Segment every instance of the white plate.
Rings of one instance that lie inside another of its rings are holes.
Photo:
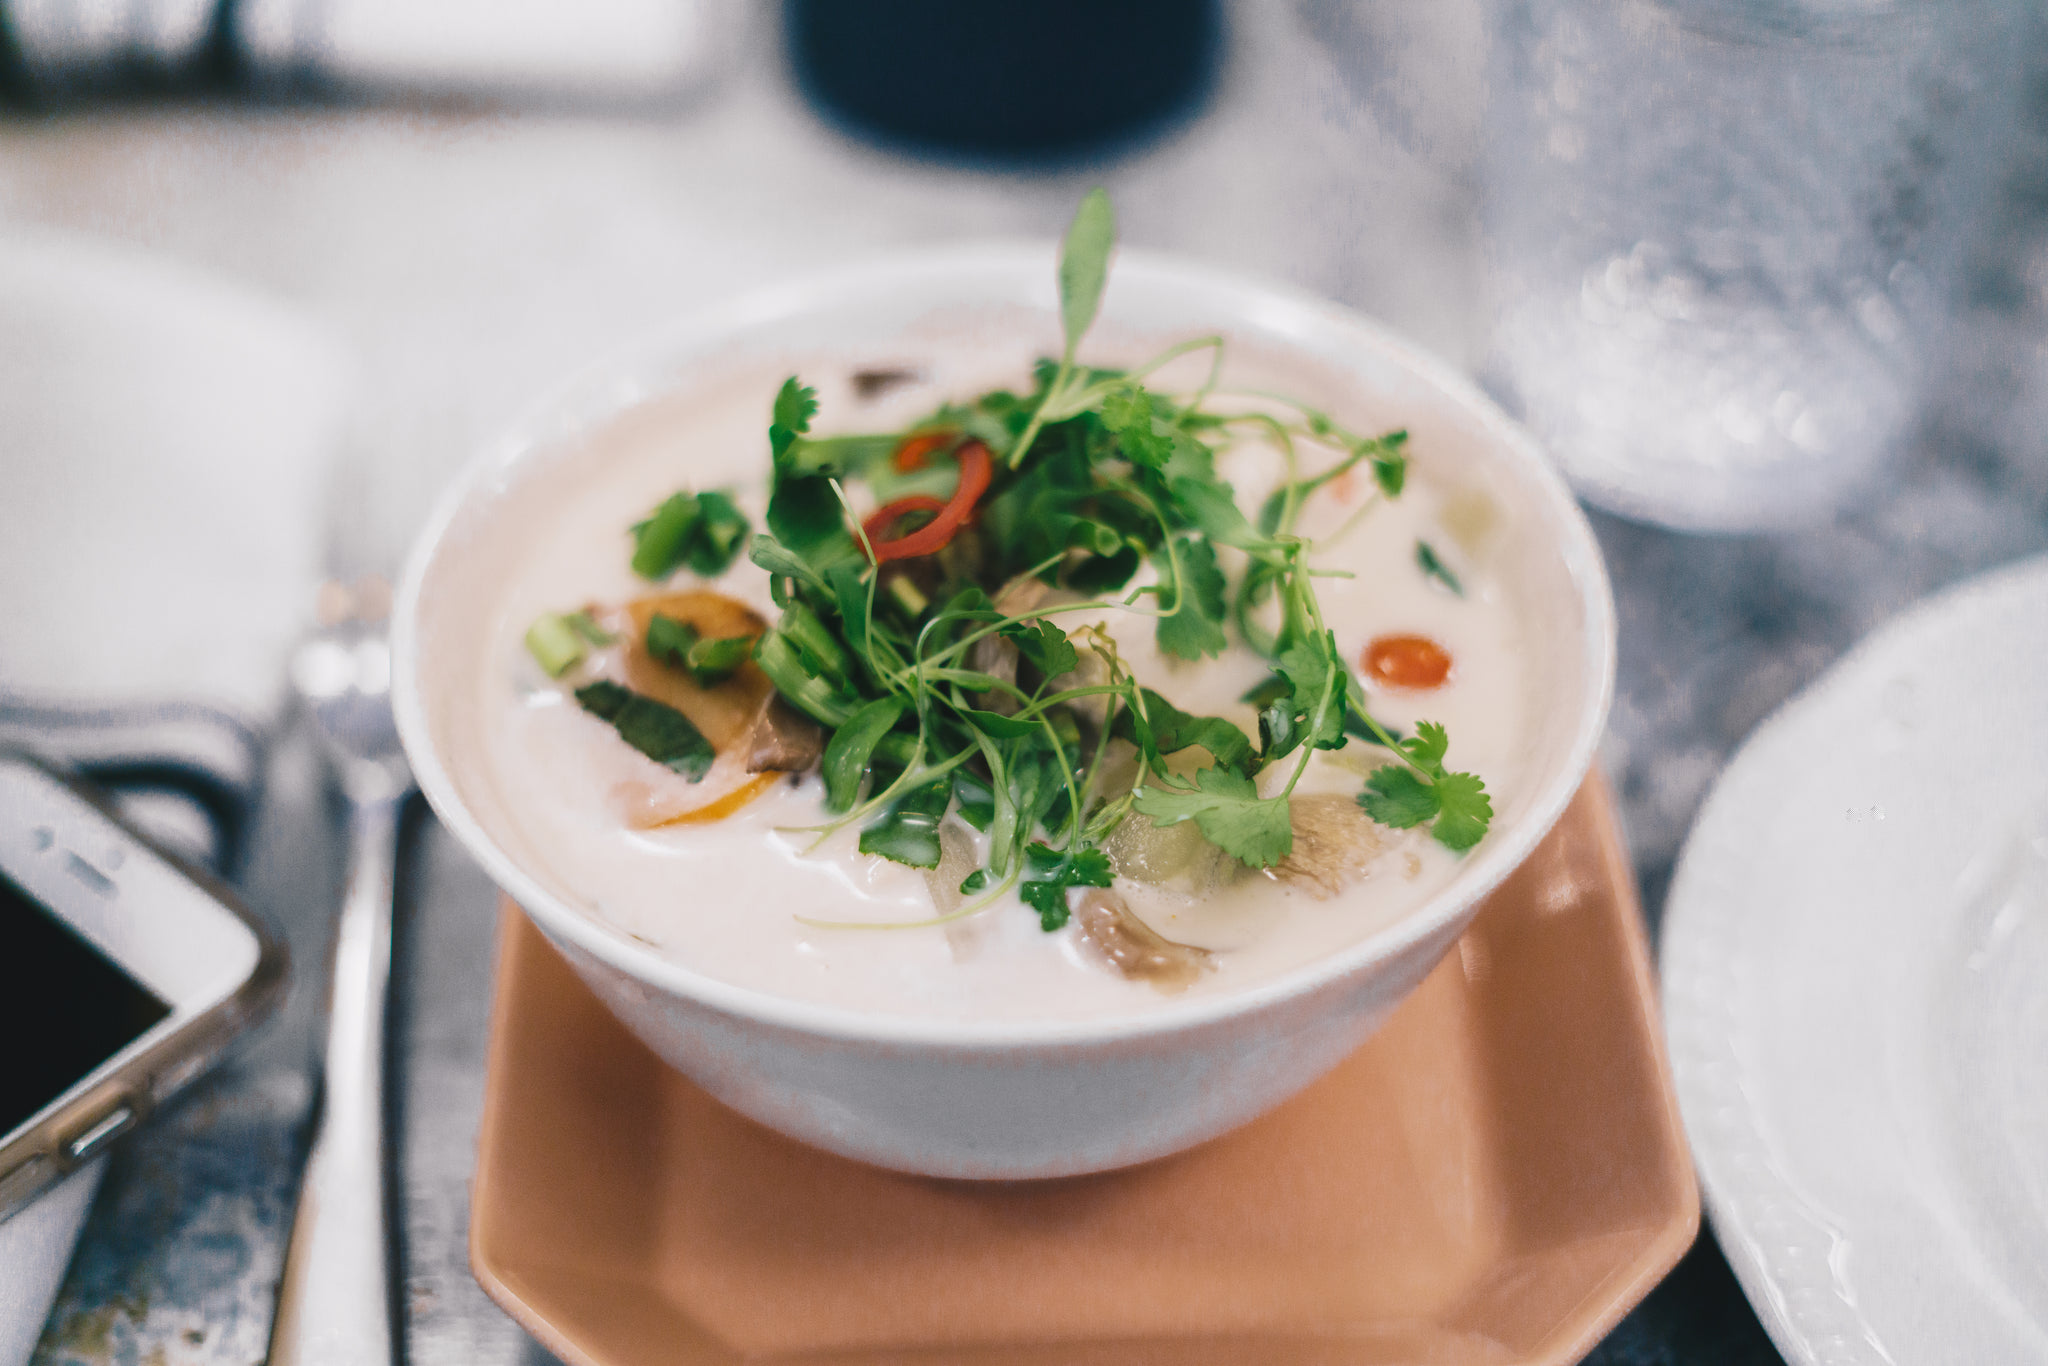
[[[1662,967],[1672,1062],[1713,1225],[1733,1267],[1777,1346],[1795,1363],[2048,1362],[2048,560],[2033,560],[1934,597],[1868,640],[1752,736],[1711,794],[1677,869],[1664,928]]]

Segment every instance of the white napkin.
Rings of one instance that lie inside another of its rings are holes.
[[[0,690],[79,700],[132,701],[184,697],[224,705],[256,718],[271,712],[282,696],[284,655],[308,621],[323,553],[321,508],[347,387],[341,353],[316,328],[280,303],[182,266],[84,237],[0,235],[0,603]]]

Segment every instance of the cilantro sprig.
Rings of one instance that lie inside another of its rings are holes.
[[[1430,821],[1434,838],[1446,847],[1459,853],[1474,846],[1483,836],[1492,817],[1491,801],[1480,779],[1471,773],[1447,771],[1443,762],[1449,743],[1444,726],[1428,721],[1418,723],[1416,736],[1391,746],[1402,761],[1383,765],[1372,773],[1357,801],[1376,822],[1404,830]]]

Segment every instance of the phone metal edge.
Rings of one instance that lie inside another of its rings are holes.
[[[131,1053],[125,1048],[113,1056],[119,1065],[83,1089],[66,1091],[58,1105],[0,1147],[0,1223],[132,1131],[225,1057],[235,1044],[277,1009],[290,976],[289,947],[267,917],[253,909],[222,879],[160,843],[118,814],[108,797],[25,748],[0,745],[0,764],[22,764],[64,788],[213,899],[250,932],[258,945],[255,964],[237,987],[154,1043]],[[73,1157],[70,1147],[126,1104],[133,1117],[108,1139]]]

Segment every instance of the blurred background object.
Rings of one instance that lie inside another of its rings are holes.
[[[310,321],[260,292],[84,234],[0,231],[0,414],[6,419],[6,530],[0,541],[0,701],[10,692],[79,701],[194,699],[234,706],[252,719],[269,714],[282,694],[280,668],[317,580],[318,540],[307,529],[322,498],[322,470],[344,414],[347,366],[335,345]]]
[[[686,95],[728,66],[746,10],[740,0],[502,0],[238,0],[228,8],[233,51],[260,88],[297,87],[356,95],[406,91],[449,97],[605,104],[657,103]]]
[[[748,12],[742,0],[467,0],[7,0],[0,4],[0,89],[30,103],[62,102],[99,94],[244,86],[271,94],[386,95],[621,106],[665,103],[690,94],[730,63]]]
[[[1943,358],[1957,275],[2010,142],[2028,7],[2019,0],[1506,0],[1495,47],[1484,176],[1497,312],[1490,378],[1546,441],[1586,498],[1622,514],[1684,528],[1730,531],[1806,524],[1825,516],[1902,449]]]
[[[957,0],[788,0],[785,21],[789,54],[797,79],[813,101],[850,129],[926,154],[1022,163],[1072,161],[1139,140],[1196,111],[1214,83],[1222,39],[1218,0],[1039,0],[1026,4],[961,3]]]
[[[210,54],[220,0],[9,0],[0,6],[0,93],[21,101],[80,96],[137,85],[168,88],[194,84],[211,68]]]

